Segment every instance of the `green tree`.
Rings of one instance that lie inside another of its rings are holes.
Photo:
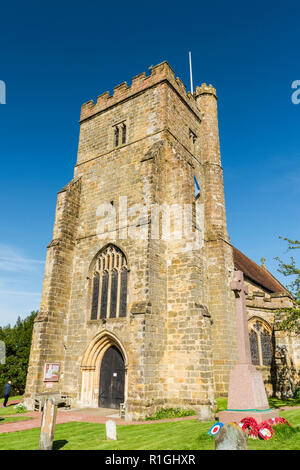
[[[11,395],[19,395],[24,393],[30,352],[32,333],[34,320],[38,312],[34,311],[23,320],[19,317],[16,323],[12,328],[10,325],[4,327],[0,327],[0,339],[5,343],[6,349],[6,363],[0,366],[0,396],[3,397],[3,389],[8,380],[12,380],[12,388]]]
[[[296,267],[296,262],[294,256],[291,256],[287,262],[282,261],[279,257],[274,258],[278,261],[279,265],[278,271],[286,277],[292,280],[286,287],[293,296],[294,298],[294,303],[293,307],[278,310],[276,314],[277,328],[283,330],[293,331],[299,334],[300,330],[300,268]],[[300,249],[300,241],[284,238],[282,239],[288,243],[288,251]]]

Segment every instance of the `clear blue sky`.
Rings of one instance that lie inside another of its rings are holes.
[[[72,179],[77,150],[79,129],[78,123],[81,104],[126,80],[130,85],[132,77],[166,59],[181,79],[189,86],[188,51],[192,51],[194,84],[211,83],[217,88],[219,99],[219,121],[228,223],[232,243],[258,263],[263,255],[272,274],[276,274],[275,256],[287,257],[284,243],[278,239],[280,235],[299,239],[300,153],[300,105],[291,104],[292,82],[300,79],[299,45],[300,41],[300,2],[238,1],[143,2],[57,1],[48,2],[6,2],[1,4],[0,55],[0,79],[6,82],[8,103],[0,106],[1,203],[0,262],[0,324],[14,323],[18,315],[23,317],[39,307],[46,247],[51,240],[57,191]]]

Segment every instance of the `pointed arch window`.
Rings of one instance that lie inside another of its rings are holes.
[[[271,366],[272,356],[272,336],[271,327],[268,328],[263,321],[256,320],[249,323],[249,333],[251,356],[252,362],[254,365],[267,366]]]
[[[114,145],[116,148],[119,144],[119,128],[117,125],[114,129]]]
[[[96,260],[96,264],[92,281],[92,293],[91,320],[110,318],[125,317],[127,308],[127,286],[128,270],[126,257],[120,249],[113,245],[109,245],[106,249],[101,252]]]
[[[124,122],[122,122],[113,126],[114,142],[114,147],[118,147],[127,143],[127,125],[125,120]]]

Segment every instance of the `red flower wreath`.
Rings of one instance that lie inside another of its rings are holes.
[[[275,421],[274,425],[283,424],[288,424],[286,425],[290,426],[290,424],[285,418],[281,417],[277,417],[276,419],[275,417]]]
[[[256,439],[258,438],[259,434],[259,429],[260,429],[258,424],[255,424],[255,425],[250,428],[252,429],[250,429],[248,434],[249,438]]]
[[[266,421],[262,422],[261,422],[259,426],[258,435],[261,439],[266,440],[270,439],[272,437],[274,432],[272,426]]]
[[[250,430],[253,426],[257,426],[257,423],[255,419],[251,417],[246,417],[241,420],[242,425],[243,423],[242,429],[243,431]]]
[[[284,418],[280,417],[269,419],[258,424],[256,420],[252,417],[246,417],[241,420],[240,423],[242,430],[247,433],[250,438],[257,439],[258,437],[264,440],[268,440],[272,437],[274,433],[273,426],[280,424],[286,424],[290,426],[289,422]]]
[[[242,428],[243,431],[248,433],[248,436],[254,439],[256,439],[258,435],[259,429],[259,427],[256,420],[254,418],[250,417],[246,417],[241,420]]]
[[[243,423],[242,431],[246,431],[246,429],[250,429],[254,426],[257,425],[256,419],[252,418],[250,417],[252,416],[249,416],[246,418],[241,419],[241,423]]]

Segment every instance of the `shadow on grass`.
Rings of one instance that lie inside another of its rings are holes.
[[[65,445],[69,443],[68,442],[67,440],[57,440],[53,442],[53,450],[58,450],[65,446]]]

